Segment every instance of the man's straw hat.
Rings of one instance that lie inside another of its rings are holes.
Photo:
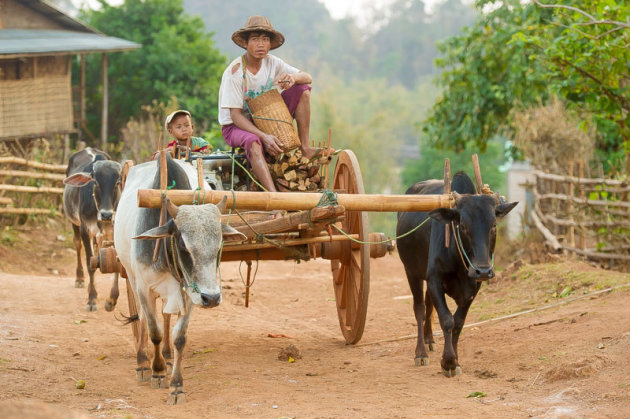
[[[285,40],[283,34],[275,30],[268,19],[263,16],[252,16],[247,19],[244,27],[234,32],[231,38],[239,47],[246,49],[247,47],[247,39],[246,34],[249,32],[267,32],[273,35],[271,41],[271,50],[275,49],[281,46]]]

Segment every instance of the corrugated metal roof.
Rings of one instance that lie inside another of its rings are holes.
[[[89,32],[100,33],[99,31],[72,17],[62,11],[55,6],[45,1],[39,0],[16,0],[17,2],[27,6],[67,27],[70,30],[74,30],[84,32]]]
[[[62,53],[71,53],[110,52],[139,49],[143,45],[119,38],[96,33],[90,33],[54,30],[8,29],[1,29],[0,34],[0,57],[49,54]]]

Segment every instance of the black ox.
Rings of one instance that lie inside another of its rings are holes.
[[[80,288],[84,287],[84,273],[81,261],[81,251],[82,243],[85,250],[86,262],[90,280],[88,290],[88,302],[86,306],[86,311],[97,311],[97,293],[94,283],[94,275],[95,269],[90,268],[90,259],[93,254],[92,246],[98,236],[103,233],[103,225],[114,221],[115,210],[120,196],[120,179],[121,166],[118,162],[112,161],[108,154],[99,150],[89,147],[74,154],[70,157],[64,181],[65,187],[63,197],[65,214],[72,223],[74,235],[73,241],[77,254],[77,262],[75,287]],[[111,311],[115,306],[119,295],[118,282],[118,274],[115,274],[110,296],[107,300],[105,305],[106,311]]]
[[[397,235],[406,233],[426,220],[431,218],[413,233],[397,241],[399,255],[403,263],[414,300],[413,306],[418,328],[417,344],[415,352],[415,365],[429,365],[426,344],[433,352],[434,343],[431,319],[435,305],[444,337],[444,346],[441,363],[443,374],[450,378],[461,373],[457,352],[458,340],[468,311],[483,281],[494,276],[494,250],[496,238],[496,222],[516,206],[518,202],[501,203],[497,195],[476,195],[472,180],[463,172],[458,172],[452,179],[451,189],[455,194],[455,207],[451,209],[441,208],[428,212],[406,212],[398,214]],[[442,194],[444,189],[442,180],[429,180],[413,184],[405,194]],[[454,315],[449,311],[444,295],[450,296],[458,305]],[[450,224],[450,247],[445,246],[445,223]],[[423,296],[423,281],[427,282],[426,296]]]

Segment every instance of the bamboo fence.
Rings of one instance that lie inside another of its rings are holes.
[[[8,157],[0,157],[0,220],[7,219],[19,220],[14,216],[33,215],[55,215],[61,213],[63,186],[62,182],[65,177],[66,165],[49,164],[10,156]]]
[[[534,207],[530,214],[533,222],[545,238],[549,246],[557,250],[563,250],[597,260],[607,260],[611,265],[618,261],[625,265],[630,262],[630,179],[620,180],[584,177],[584,164],[569,162],[567,175],[552,174],[541,171],[534,171],[535,180],[532,186],[534,201]]]

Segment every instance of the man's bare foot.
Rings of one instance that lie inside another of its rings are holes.
[[[306,147],[302,148],[302,146],[300,149],[303,157],[305,157],[310,160],[314,158],[317,154],[321,152],[321,149],[316,147]]]

